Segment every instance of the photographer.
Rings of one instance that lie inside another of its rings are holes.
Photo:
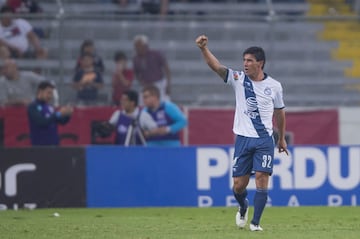
[[[112,115],[106,127],[109,127],[116,131],[115,144],[128,146],[129,145],[144,145],[146,144],[145,140],[143,136],[143,130],[150,130],[156,128],[157,126],[156,122],[152,119],[151,115],[146,112],[140,110],[138,106],[138,93],[132,90],[128,90],[123,94],[121,98],[121,102],[122,110],[116,110]]]

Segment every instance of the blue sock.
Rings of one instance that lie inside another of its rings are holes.
[[[241,208],[242,209],[246,209],[248,206],[246,202],[245,201],[246,198],[248,193],[247,192],[246,188],[241,194],[239,194],[234,191],[233,192],[235,198],[238,202]]]
[[[260,219],[261,217],[267,201],[268,191],[267,189],[257,189],[254,198],[254,214],[251,223],[255,225],[259,225],[260,223]]]

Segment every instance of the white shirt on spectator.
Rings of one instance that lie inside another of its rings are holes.
[[[19,71],[19,78],[16,80],[9,80],[2,76],[0,78],[0,105],[5,105],[9,102],[14,101],[26,100],[30,102],[34,97],[36,95],[36,91],[37,85],[41,82],[45,80],[44,76],[37,74],[31,71]]]
[[[23,53],[27,51],[29,47],[29,42],[27,36],[27,35],[31,30],[32,32],[32,27],[29,22],[23,19],[13,19],[11,25],[7,27],[0,25],[0,39],[4,40],[6,42],[10,45],[17,48]]]

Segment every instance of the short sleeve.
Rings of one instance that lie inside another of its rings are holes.
[[[109,122],[110,124],[115,126],[116,125],[120,115],[120,110],[116,110],[112,115],[110,119],[109,118]]]
[[[139,120],[141,128],[145,130],[150,130],[158,127],[156,123],[152,117],[146,110],[142,110],[140,114]]]
[[[280,83],[274,97],[274,108],[277,109],[281,109],[285,107],[285,105],[283,99],[283,90],[281,85]]]
[[[33,28],[32,28],[31,24],[27,21],[23,19],[18,19],[16,20],[17,22],[18,27],[22,30],[21,31],[25,33],[25,35],[32,31]]]
[[[229,68],[227,70],[227,74],[225,82],[226,84],[233,85],[236,83],[234,82],[243,82],[244,77],[244,73],[241,71],[235,71]]]

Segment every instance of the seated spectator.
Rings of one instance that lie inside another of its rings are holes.
[[[44,77],[35,73],[31,71],[19,71],[17,65],[15,61],[10,59],[6,59],[3,64],[1,72],[2,72],[2,76],[0,78],[0,105],[9,106],[25,106],[29,104],[33,98],[36,87],[40,82],[44,81]]]
[[[168,14],[168,10],[169,0],[138,0],[135,2],[139,4],[141,9],[140,9],[142,13],[153,14],[167,15]],[[113,0],[113,2],[117,4],[121,7],[125,7],[129,4],[130,0]]]
[[[37,89],[36,98],[33,102],[29,104],[28,109],[28,118],[30,133],[31,144],[34,146],[40,146],[59,145],[59,136],[57,127],[58,123],[63,125],[69,122],[71,116],[73,112],[73,108],[69,106],[65,106],[55,110],[50,103],[53,98],[55,86],[49,82],[43,81],[38,85]]]
[[[33,28],[27,20],[23,19],[13,19],[13,11],[11,7],[6,5],[0,8],[0,12],[2,16],[1,20],[0,29],[0,46],[5,46],[9,48],[12,57],[17,58],[21,58],[25,57],[36,58],[42,59],[47,57],[47,52],[41,45],[40,41],[38,37],[33,30]]]
[[[167,0],[140,0],[141,4],[142,12],[144,13],[155,14],[166,15],[168,12],[168,7],[169,1]]]
[[[81,68],[80,64],[81,60],[81,56],[85,54],[89,54],[93,55],[93,63],[96,71],[97,71],[102,74],[103,72],[104,74],[105,69],[102,58],[97,54],[94,42],[93,41],[88,39],[89,40],[84,40],[80,48],[80,55],[77,61],[75,69],[76,71],[80,69]]]
[[[147,138],[147,145],[152,146],[179,146],[181,145],[179,132],[187,125],[187,120],[185,116],[177,105],[169,101],[160,101],[160,94],[159,89],[155,86],[148,86],[143,89],[143,99],[145,106],[144,110],[150,114],[157,124],[157,128],[145,131],[144,133]]]
[[[129,1],[127,0],[112,0],[112,2],[117,4],[121,7],[126,7],[128,5]]]
[[[98,97],[98,91],[103,85],[103,80],[101,74],[95,69],[93,55],[88,53],[84,53],[81,57],[80,62],[80,68],[75,74],[73,78],[73,82],[74,82],[73,86],[77,91],[77,99],[79,105],[91,105],[95,104]]]
[[[114,105],[118,105],[121,103],[120,101],[123,93],[131,88],[133,82],[134,76],[133,70],[128,68],[127,65],[127,57],[125,53],[120,51],[119,51],[114,54],[115,69],[112,79],[112,89],[113,91],[112,96],[112,100]]]
[[[6,3],[6,5],[10,6],[16,14],[17,13],[38,13],[42,12],[42,9],[39,4],[36,0],[7,0]]]
[[[112,115],[108,123],[116,130],[116,134],[115,143],[121,145],[145,145],[146,143],[143,133],[143,130],[150,130],[156,128],[157,126],[156,122],[152,118],[150,114],[145,111],[141,111],[138,105],[138,93],[133,90],[128,90],[123,93],[121,100],[122,110],[116,110]]]

